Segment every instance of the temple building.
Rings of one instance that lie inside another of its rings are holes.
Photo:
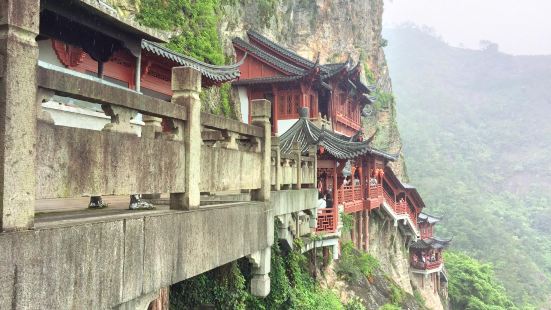
[[[354,65],[350,59],[342,63],[320,64],[319,59],[311,61],[251,30],[247,32],[249,43],[239,37],[232,40],[238,58],[248,56],[240,67],[241,77],[232,84],[238,89],[243,121],[250,123],[250,102],[255,99],[269,99],[272,103],[272,130],[274,134],[281,135],[291,127],[299,118],[299,111],[301,107],[309,107],[309,118],[321,127],[322,123],[336,132],[350,136],[354,135],[361,130],[361,117],[364,106],[375,101],[371,94],[375,89],[362,82],[362,69],[360,63]]]
[[[355,243],[357,247],[367,250],[368,246],[369,225],[369,211],[378,208],[383,201],[382,190],[382,171],[389,161],[396,161],[398,154],[389,154],[371,147],[371,139],[364,141],[357,141],[353,138],[332,131],[324,127],[320,128],[310,120],[308,108],[302,108],[300,112],[300,119],[293,124],[280,138],[280,147],[282,155],[298,151],[304,154],[311,152],[313,145],[317,156],[317,184],[318,192],[325,197],[326,208],[317,209],[318,233],[334,233],[337,229],[340,207],[342,212],[353,215],[357,224],[351,232],[351,238]]]
[[[410,245],[410,250],[411,270],[414,276],[419,276],[423,286],[429,277],[435,293],[447,290],[447,276],[444,268],[443,255],[443,250],[448,247],[451,239],[438,238],[433,235],[434,231],[434,225],[442,219],[425,213],[419,213],[418,220],[422,238]]]

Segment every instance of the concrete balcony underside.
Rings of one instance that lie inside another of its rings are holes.
[[[103,309],[113,307],[214,268],[264,249],[270,246],[273,229],[273,218],[269,217],[269,206],[258,202],[242,202],[204,206],[192,211],[173,211],[164,206],[152,211],[126,211],[128,200],[121,197],[108,209],[49,212],[38,215],[36,228],[31,230],[0,234],[0,305],[0,309],[52,309],[59,308]],[[38,210],[56,209],[50,200],[48,204],[38,204]],[[64,208],[80,203],[79,199],[65,202]]]

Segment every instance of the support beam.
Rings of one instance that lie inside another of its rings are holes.
[[[39,0],[3,0],[0,4],[0,198],[0,231],[8,231],[32,228],[34,223],[35,187],[36,182],[35,147],[37,140],[36,132],[37,112],[36,98],[37,94],[37,73],[38,47],[35,39],[39,32],[39,13],[40,5]]]
[[[363,213],[364,221],[363,219],[364,224],[363,229],[364,240],[363,247],[366,252],[369,250],[369,212],[366,210],[364,210]]]
[[[269,273],[271,269],[271,249],[272,248],[268,247],[249,256],[249,260],[252,264],[252,272],[253,276],[251,280],[251,294],[258,297],[266,297],[270,292],[270,280]]]
[[[199,94],[201,90],[201,73],[193,68],[187,67],[176,67],[172,69],[172,88],[173,92],[172,103],[186,107],[188,113],[184,128],[185,164],[185,193],[170,193],[170,209],[186,210],[199,208],[200,202],[200,191],[199,187],[201,175],[200,167],[201,145],[201,120],[200,103]]]

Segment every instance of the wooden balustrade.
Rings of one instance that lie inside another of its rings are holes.
[[[338,213],[336,208],[325,208],[317,210],[317,223],[316,232],[331,233],[336,232],[338,224]]]
[[[419,261],[415,262],[413,261],[411,262],[411,266],[417,269],[426,270],[430,270],[438,268],[442,265],[442,259],[441,259],[431,262],[427,260],[425,263]]]

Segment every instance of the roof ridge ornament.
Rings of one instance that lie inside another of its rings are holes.
[[[299,114],[300,118],[308,118],[309,116],[309,108],[307,107],[301,107],[299,111]]]

